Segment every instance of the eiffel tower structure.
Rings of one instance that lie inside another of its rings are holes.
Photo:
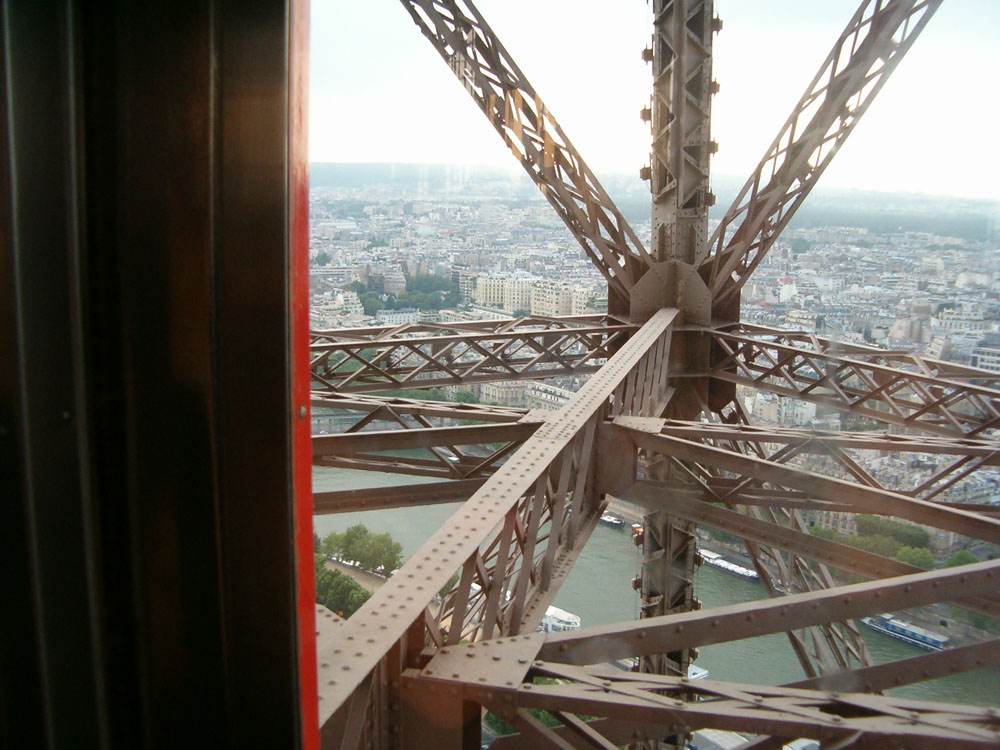
[[[989,508],[948,501],[947,488],[1000,460],[1000,395],[996,374],[918,355],[832,340],[810,333],[741,323],[740,293],[940,4],[934,0],[865,0],[836,38],[818,71],[718,225],[709,232],[711,124],[713,42],[721,24],[710,0],[654,0],[652,44],[642,52],[654,76],[651,104],[641,115],[651,126],[652,153],[641,173],[652,195],[652,231],[648,247],[622,214],[471,0],[401,0],[402,4],[608,282],[608,315],[322,331],[312,333],[313,405],[342,409],[359,417],[346,433],[313,438],[315,463],[438,477],[427,485],[316,493],[317,514],[462,500],[460,508],[349,621],[319,616],[320,707],[324,747],[478,747],[483,709],[511,723],[519,734],[496,739],[493,747],[679,747],[698,728],[731,729],[754,737],[744,748],[780,747],[794,738],[812,738],[825,747],[937,747],[953,742],[986,747],[999,741],[994,710],[919,702],[884,694],[890,688],[1000,662],[1000,643],[967,646],[874,665],[855,621],[886,611],[948,601],[993,616],[1000,612],[999,561],[928,571],[810,535],[804,515],[810,510],[878,514],[993,543],[1000,541],[1000,521]],[[612,496],[643,512],[640,619],[559,634],[535,630]],[[774,687],[688,680],[687,669],[701,645],[783,632],[806,677],[797,683]],[[590,378],[561,410],[546,412],[378,396],[379,391],[580,374]],[[693,593],[698,524],[739,536],[763,584],[759,602],[703,610]],[[831,432],[754,426],[740,396],[752,388],[836,410],[868,430]],[[886,487],[857,460],[860,451],[934,455],[938,469],[911,485]],[[374,451],[422,447],[432,459],[387,459]],[[632,671],[608,670],[608,661],[634,659]],[[532,709],[543,709],[557,721],[543,724]],[[437,594],[457,571],[459,577],[439,601]],[[814,456],[825,456],[825,472],[816,472]],[[360,432],[378,420],[384,429]]]
[[[36,748],[235,747],[478,748],[484,710],[515,727],[490,747],[680,747],[696,729],[739,730],[746,748],[778,747],[803,737],[827,747],[997,747],[998,709],[922,701],[886,694],[892,688],[999,663],[996,640],[874,665],[855,624],[858,618],[941,602],[997,618],[1000,560],[928,571],[808,533],[808,513],[873,513],[986,543],[1000,544],[1000,521],[991,507],[958,502],[951,488],[1000,462],[1000,385],[997,374],[931,358],[740,322],[740,291],[934,12],[940,0],[865,0],[840,33],[816,75],[717,227],[709,231],[713,35],[718,27],[710,0],[652,1],[650,129],[651,238],[632,229],[530,83],[470,0],[401,0],[404,9],[478,106],[608,282],[607,314],[308,332],[307,3],[303,0],[107,3],[0,0],[0,515],[0,746]],[[314,604],[312,514],[454,502],[461,506],[358,612],[343,622]],[[639,619],[553,634],[535,630],[612,498],[644,515]],[[802,680],[779,686],[687,678],[700,646],[780,633],[802,668]],[[740,537],[762,583],[759,601],[702,609],[693,589],[699,525]],[[550,412],[394,397],[392,390],[587,374],[587,382],[560,410]],[[741,399],[753,389],[845,414],[858,429],[826,432],[752,425]],[[427,483],[310,494],[313,463],[423,476]],[[933,464],[889,487],[864,467],[872,452]],[[343,434],[309,436],[309,401],[355,420]],[[611,660],[631,660],[632,671],[608,669]]]

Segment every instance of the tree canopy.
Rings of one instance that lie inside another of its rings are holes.
[[[932,553],[927,548],[904,546],[899,549],[895,556],[898,561],[904,563],[927,570],[934,569],[935,563]]]
[[[962,549],[953,554],[944,562],[943,567],[950,567],[978,562],[978,558],[973,553],[966,549]]]
[[[878,516],[870,515],[857,515],[856,520],[858,533],[863,536],[881,535],[890,537],[899,541],[902,545],[914,547],[928,547],[930,539],[929,534],[923,527],[902,523]]]
[[[382,571],[387,574],[398,568],[403,563],[402,548],[388,533],[372,534],[363,524],[357,524],[342,532],[332,532],[322,541],[322,553],[329,557],[336,557],[357,562],[362,568],[372,571]]]
[[[349,617],[368,600],[371,594],[348,575],[340,571],[331,569],[326,566],[326,560],[323,554],[317,554],[315,557],[316,601],[342,617]]]

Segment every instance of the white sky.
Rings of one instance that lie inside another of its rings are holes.
[[[310,161],[482,164],[517,167],[493,129],[430,44],[424,39],[398,0],[312,0]],[[1000,200],[1000,83],[1000,0],[945,0],[820,181],[827,186],[944,194]],[[651,36],[651,12],[646,0],[478,0],[477,6],[588,163],[597,173],[635,173],[648,159],[650,133],[637,114],[650,98],[651,72],[639,55]],[[713,138],[721,144],[712,166],[713,174],[746,177],[755,166],[858,4],[853,0],[716,0],[716,13],[723,18],[724,30],[715,37],[714,77],[722,86],[713,103]]]

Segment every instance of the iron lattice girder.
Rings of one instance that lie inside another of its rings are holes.
[[[439,477],[446,479],[471,479],[492,473],[502,461],[536,430],[542,422],[535,419],[516,423],[446,427],[421,427],[396,430],[344,433],[313,438],[313,465]],[[467,446],[464,451],[458,446],[487,445],[483,454],[472,453]],[[399,455],[379,451],[418,450],[417,455],[410,453]]]
[[[461,638],[512,634],[537,623],[596,522],[599,508],[592,490],[592,462],[597,424],[610,412],[649,415],[664,404],[669,390],[665,373],[676,310],[664,309],[655,314],[562,409],[554,413],[496,473],[340,628],[342,648],[320,655],[321,724],[339,728],[351,720],[342,713],[366,710],[366,702],[350,699],[385,656],[390,654],[415,622],[434,644],[457,643]],[[428,606],[456,569],[462,570],[460,580],[442,604],[435,619],[428,613]]]
[[[900,453],[959,456],[955,460],[925,476],[916,473],[913,488],[897,487],[893,491],[927,500],[934,498],[980,469],[1000,464],[1000,441],[981,438],[945,439],[938,437],[893,435],[885,433],[826,432],[813,430],[782,428],[758,428],[748,424],[737,426],[721,424],[707,424],[669,420],[658,429],[663,434],[703,441],[726,448],[742,447],[745,453],[752,447],[754,453],[764,458],[771,450],[770,460],[788,463],[804,455],[821,455],[831,460],[844,474],[867,486],[888,489],[859,463],[850,452],[860,450]],[[979,512],[994,512],[998,510],[984,505],[964,504]],[[727,498],[723,490],[718,497]],[[735,492],[743,487],[733,487]]]
[[[495,128],[504,142],[535,183],[608,282],[609,288],[625,299],[637,279],[652,261],[638,237],[479,12],[469,0],[400,0],[420,30],[438,52]]]
[[[864,2],[843,31],[818,72],[757,167],[713,233],[705,250],[707,257],[699,259],[702,273],[713,293],[715,308],[724,307],[730,298],[737,294],[803,201],[939,5],[941,0],[890,0],[886,2]]]
[[[711,331],[717,354],[707,375],[718,379],[798,399],[887,423],[948,437],[974,436],[1000,426],[1000,377],[997,373],[927,358],[914,354],[834,341],[806,333],[756,326],[744,325]]]
[[[417,324],[369,329],[345,329],[312,332],[311,365],[315,399],[317,391],[344,394],[524,379],[534,379],[597,372],[602,362],[638,328],[609,316],[570,316],[555,318],[533,317],[452,324]]]
[[[624,299],[651,259],[636,234],[497,37],[472,3],[467,0],[400,0],[420,30],[442,57],[496,130],[512,153],[541,191],[616,293]]]
[[[752,686],[707,680],[692,682],[681,678],[568,666],[538,661],[532,673],[556,680],[551,684],[524,683],[513,689],[492,683],[469,685],[468,694],[479,697],[490,710],[506,717],[512,710],[537,709],[564,715],[605,716],[642,725],[659,724],[666,735],[680,727],[692,729],[710,728],[757,733],[786,738],[808,737],[833,744],[867,740],[917,750],[936,750],[941,747],[993,748],[999,740],[996,716],[986,709],[853,693],[829,693],[795,688]],[[409,676],[408,688],[427,689],[426,680]],[[559,734],[539,733],[552,743]],[[633,738],[617,736],[616,740],[626,742]],[[556,747],[578,747],[570,743]]]
[[[405,678],[411,689],[460,687],[464,700],[474,700],[504,717],[523,706],[673,727],[712,727],[789,737],[840,738],[839,732],[905,738],[905,747],[938,747],[943,740],[977,748],[997,743],[1000,718],[994,709],[902,700],[870,695],[804,691],[795,686],[768,688],[640,674],[584,665],[692,646],[740,639],[823,623],[831,618],[847,618],[937,601],[960,592],[981,596],[995,590],[1000,573],[1000,562],[994,561],[816,592],[562,633],[528,635],[441,649],[421,671],[410,670]],[[912,682],[964,669],[974,669],[997,661],[998,656],[980,645],[966,648],[952,661],[943,653],[896,662],[895,678],[890,664],[802,682],[823,690],[838,689],[841,683],[866,679],[878,687]],[[535,675],[556,678],[555,686],[531,683]],[[650,714],[650,704],[672,710]]]
[[[575,664],[596,664],[618,659],[735,640],[859,617],[899,609],[904,609],[969,596],[994,594],[1000,582],[1000,561],[989,561],[809,592],[626,623],[585,628],[576,631],[548,634],[538,652],[538,659]]]
[[[766,545],[873,580],[921,572],[919,568],[880,555],[806,533],[790,527],[770,522],[699,499],[693,499],[653,482],[639,481],[619,494],[622,498],[647,510],[668,508],[671,513],[692,522],[722,530],[754,543]],[[955,602],[968,608],[995,617],[1000,616],[1000,595],[964,598]]]
[[[728,606],[564,633],[528,635],[441,649],[422,670],[411,670],[404,676],[409,688],[425,690],[435,685],[444,690],[461,689],[464,700],[473,700],[506,717],[521,706],[671,726],[712,727],[791,737],[834,738],[840,731],[907,738],[905,747],[922,747],[927,742],[954,741],[976,747],[997,743],[1000,718],[994,709],[892,699],[881,696],[820,692],[789,686],[767,688],[639,674],[583,665],[695,645],[734,640],[823,622],[826,617],[854,617],[919,602],[928,603],[960,591],[981,595],[995,589],[1000,572],[1000,562],[994,561],[940,571],[926,572],[872,584],[859,584],[772,600]],[[829,677],[832,687],[855,678],[900,685],[964,668],[971,669],[995,662],[998,656],[977,645],[966,649],[950,664],[943,653],[898,662],[894,680],[888,664]],[[556,678],[555,686],[531,683],[535,675]],[[648,701],[675,711],[650,715]],[[827,677],[803,683],[818,688]]]
[[[377,420],[382,420],[400,423],[403,414],[425,419],[434,418],[496,423],[516,422],[524,418],[528,410],[520,408],[485,404],[437,401],[409,398],[377,396],[365,394],[344,394],[325,392],[314,392],[311,399],[311,405],[314,410],[320,408],[363,413],[364,424]],[[361,428],[354,426],[347,433]]]
[[[656,420],[640,420],[618,419],[614,427],[625,431],[638,447],[677,460],[712,467],[740,475],[753,482],[766,482],[774,486],[800,490],[819,498],[853,506],[855,512],[892,516],[1000,544],[1000,521],[977,513],[945,506],[898,493],[824,476],[799,467],[791,466],[696,441],[660,434]]]
[[[709,192],[710,134],[712,44],[714,24],[712,2],[705,0],[656,0],[654,4],[653,69],[653,93],[651,117],[652,143],[650,182],[653,204],[652,210],[653,254],[658,259],[693,264],[707,241],[707,212],[714,199]]]

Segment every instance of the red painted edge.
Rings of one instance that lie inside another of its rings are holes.
[[[309,256],[308,81],[309,33],[309,0],[290,0],[288,8],[288,104],[289,292],[292,350],[291,370],[293,401],[292,469],[293,473],[297,624],[298,630],[299,687],[302,748],[306,750],[320,750],[316,644],[311,435],[309,408],[310,379],[309,366]]]

